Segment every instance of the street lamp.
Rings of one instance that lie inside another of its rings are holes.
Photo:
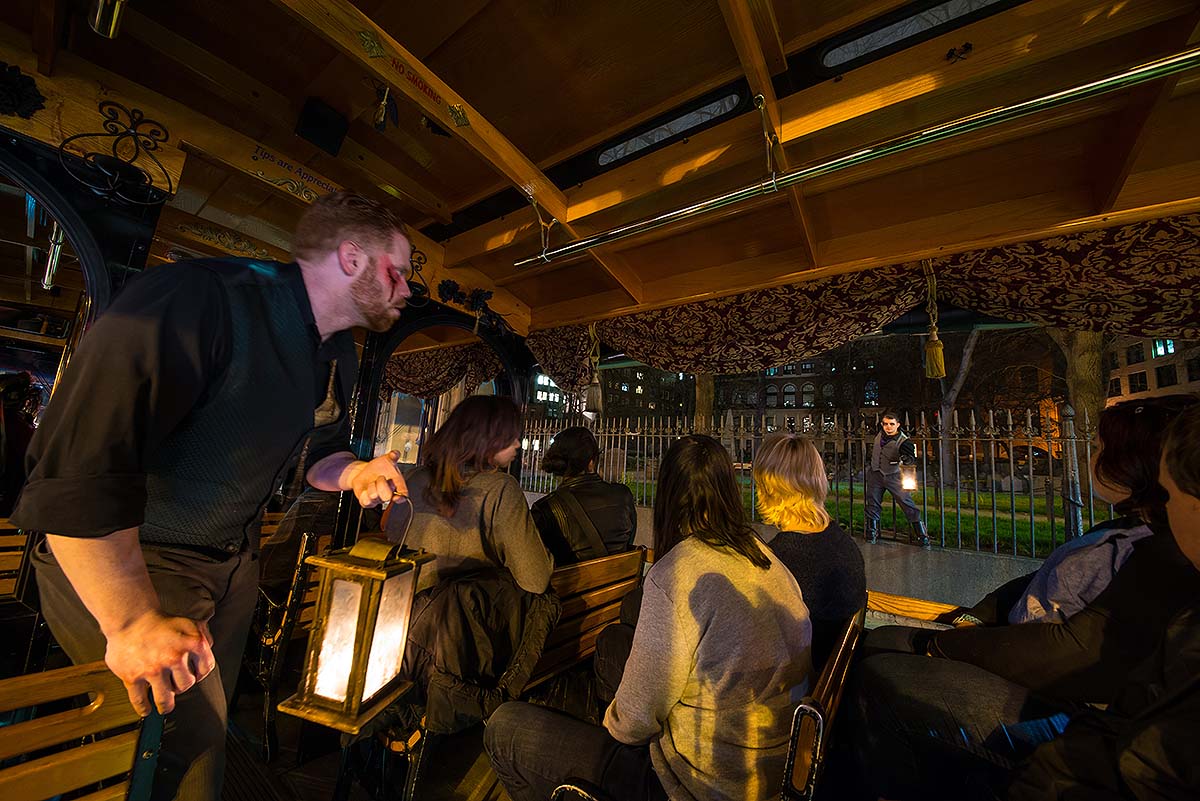
[[[279,711],[356,735],[365,724],[408,689],[410,683],[399,678],[404,655],[412,603],[422,566],[435,557],[423,551],[400,554],[401,546],[378,538],[362,538],[353,547],[306,558],[306,562],[317,569],[320,588],[301,683],[297,693],[280,704]]]

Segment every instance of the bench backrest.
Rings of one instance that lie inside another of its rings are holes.
[[[8,801],[40,801],[109,780],[117,780],[105,788],[86,795],[79,801],[120,801],[124,799],[148,799],[157,757],[162,718],[156,715],[139,724],[140,719],[130,704],[123,684],[101,661],[68,668],[14,677],[0,682],[0,713],[28,710],[34,717],[25,720],[25,713],[14,716],[18,721],[0,729],[0,762],[63,745],[75,746],[12,764],[0,770],[0,797]],[[61,702],[87,694],[92,702],[79,708],[63,709]],[[90,736],[108,733],[106,737],[92,740]],[[85,737],[91,741],[79,744]]]
[[[548,637],[542,656],[526,689],[531,688],[591,656],[595,649],[596,638],[601,630],[619,618],[621,600],[630,592],[640,586],[646,550],[640,549],[562,567],[553,572],[550,584],[561,601],[562,609],[559,621]]]
[[[30,535],[17,529],[7,518],[0,518],[0,599],[16,597],[20,573],[27,561]]]
[[[801,701],[794,714],[782,794],[784,801],[808,801],[813,798],[820,776],[826,748],[855,651],[863,630],[866,608],[860,610],[848,621],[834,651],[829,657],[812,693]]]

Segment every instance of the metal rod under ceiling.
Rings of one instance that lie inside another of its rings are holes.
[[[613,228],[513,262],[518,270],[568,257],[599,246],[630,237],[780,190],[813,178],[835,172],[897,153],[985,128],[1032,114],[1172,75],[1200,66],[1200,46],[1087,83],[1013,104],[997,107],[892,138],[777,175],[773,179],[753,184],[651,217]]]

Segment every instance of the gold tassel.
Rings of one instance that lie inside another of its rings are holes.
[[[936,278],[932,268],[930,260],[926,259],[923,264],[927,280],[927,309],[930,319],[930,332],[929,337],[925,344],[925,374],[927,378],[934,379],[946,378],[943,342],[939,339],[937,325],[938,319],[936,297]]]
[[[600,353],[600,343],[596,328],[596,323],[592,323],[589,327],[589,333],[591,341],[589,360],[591,367],[591,379],[585,393],[585,416],[594,421],[598,420],[603,413],[603,393],[599,378],[598,364]]]

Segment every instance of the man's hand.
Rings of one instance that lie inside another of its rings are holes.
[[[151,611],[137,618],[125,627],[107,634],[106,664],[125,684],[131,704],[138,714],[144,717],[151,713],[151,703],[146,690],[152,691],[154,704],[162,714],[170,713],[175,707],[175,695],[186,691],[209,674],[216,664],[211,648],[212,639],[205,622],[179,617],[169,617],[158,611]]]
[[[399,451],[391,450],[367,462],[359,462],[347,468],[349,487],[361,505],[366,509],[390,501],[394,495],[408,495],[408,490],[403,477],[397,466],[400,455]]]

